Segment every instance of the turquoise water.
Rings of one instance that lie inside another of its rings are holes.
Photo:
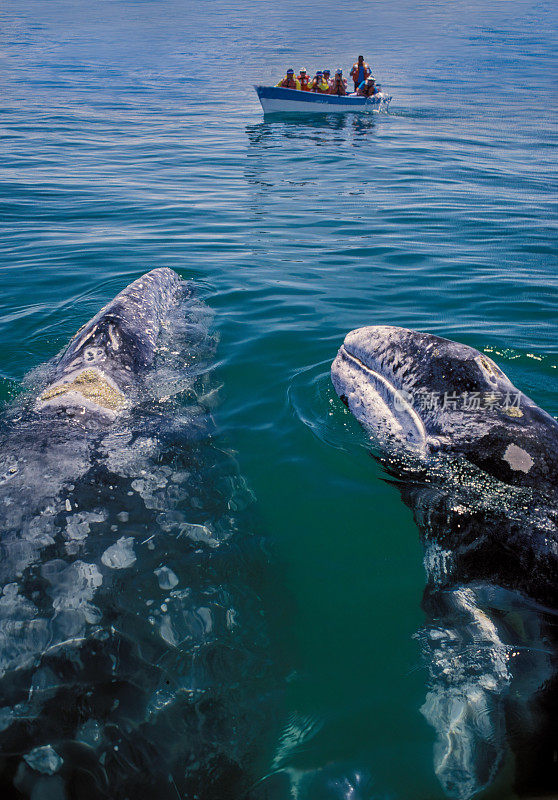
[[[462,341],[490,354],[524,392],[557,416],[556,109],[556,5],[550,2],[367,3],[363,8],[322,9],[299,2],[45,2],[6,2],[0,11],[1,178],[0,400],[13,398],[26,371],[56,354],[80,325],[130,281],[152,267],[169,266],[196,283],[215,312],[222,403],[216,415],[222,436],[239,454],[241,468],[257,498],[260,524],[276,560],[278,590],[269,613],[272,642],[286,663],[284,713],[298,716],[314,734],[286,760],[301,771],[333,762],[355,763],[369,771],[379,796],[429,800],[443,796],[432,769],[433,733],[419,712],[427,680],[414,634],[424,621],[420,603],[424,581],[421,546],[410,512],[367,454],[360,429],[346,414],[329,383],[329,366],[346,331],[363,324],[388,323],[429,331]],[[264,119],[251,84],[276,82],[287,67],[347,68],[362,51],[393,100],[389,116]]]

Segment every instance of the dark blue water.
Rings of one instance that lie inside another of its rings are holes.
[[[422,623],[423,555],[411,514],[362,447],[363,435],[342,409],[328,380],[329,366],[346,331],[364,324],[386,323],[421,329],[462,341],[490,354],[520,388],[554,416],[558,414],[557,373],[556,133],[557,9],[553,2],[376,3],[326,8],[292,0],[179,2],[32,2],[6,2],[0,10],[1,188],[0,399],[10,400],[26,371],[54,355],[82,323],[126,284],[150,268],[168,265],[195,282],[216,313],[223,401],[217,416],[221,433],[238,451],[242,471],[257,497],[262,529],[275,552],[279,571],[272,636],[278,651],[289,651],[285,711],[308,735],[302,746],[288,745],[281,765],[301,772],[332,761],[363,764],[381,794],[414,800],[443,797],[432,768],[433,733],[420,713],[427,681],[414,635]],[[392,100],[390,115],[264,119],[251,84],[276,82],[288,67],[348,69],[361,51]]]

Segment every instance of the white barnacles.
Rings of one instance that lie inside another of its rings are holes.
[[[115,327],[111,324],[109,324],[108,329],[109,336],[113,351],[119,350],[120,344],[118,333]]]
[[[134,537],[121,537],[116,543],[107,548],[101,556],[101,560],[104,565],[112,569],[124,569],[130,567],[136,560],[136,556],[133,547]]]
[[[530,454],[520,447],[513,443],[508,445],[504,453],[503,458],[509,465],[512,470],[528,473],[534,464],[534,461]]]
[[[31,768],[38,772],[48,775],[52,775],[56,773],[63,764],[63,760],[54,749],[51,745],[37,746],[29,753],[24,755],[24,759]]]
[[[175,573],[169,568],[165,566],[161,566],[153,571],[157,577],[160,588],[166,590],[173,589],[179,582],[179,580]]]

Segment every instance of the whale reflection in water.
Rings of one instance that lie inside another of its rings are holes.
[[[558,797],[558,593],[558,423],[517,390],[493,361],[472,348],[439,337],[388,326],[372,326],[349,332],[332,366],[332,380],[338,395],[370,435],[375,453],[397,484],[403,499],[412,510],[424,543],[427,581],[423,604],[429,622],[419,634],[429,671],[429,690],[421,712],[436,731],[433,766],[446,795],[457,800],[467,800],[491,789],[496,797]]]

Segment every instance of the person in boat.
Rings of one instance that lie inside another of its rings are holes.
[[[300,91],[301,87],[299,80],[295,76],[294,71],[295,70],[291,68],[287,70],[286,74],[282,80],[278,82],[277,87],[294,89]]]
[[[324,79],[322,71],[318,71],[312,81],[311,86],[311,91],[318,93],[328,93],[329,89],[329,85]]]
[[[300,84],[301,91],[310,91],[310,82],[311,80],[305,68],[302,68],[297,78]]]
[[[335,76],[331,84],[329,89],[329,93],[334,95],[343,96],[347,94],[347,81],[343,77],[343,73],[341,69],[336,69]]]
[[[374,76],[368,76],[359,86],[357,90],[357,96],[372,97],[380,92],[376,85]]]
[[[354,91],[356,92],[359,86],[371,73],[370,67],[364,60],[363,56],[359,54],[357,62],[354,63],[350,72],[352,78],[354,83]]]
[[[325,69],[324,71],[323,69],[323,75],[324,79],[328,84],[331,89],[332,82],[331,77],[331,72],[329,69]]]

